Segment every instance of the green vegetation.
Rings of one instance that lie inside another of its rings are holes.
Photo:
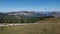
[[[21,17],[17,16],[20,18],[18,18],[15,16],[5,16],[0,18],[0,23],[34,23],[36,21],[40,20],[40,17],[30,18]]]

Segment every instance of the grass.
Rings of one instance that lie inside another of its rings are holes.
[[[38,21],[38,24],[33,24],[27,25],[15,26],[6,26],[0,27],[0,34],[60,34],[60,18],[48,18],[50,19],[41,20],[43,21]]]

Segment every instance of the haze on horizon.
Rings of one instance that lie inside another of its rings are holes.
[[[56,11],[54,10],[59,11],[60,11],[60,0],[0,0],[0,12],[8,12],[21,11]]]

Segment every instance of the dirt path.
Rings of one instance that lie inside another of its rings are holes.
[[[35,24],[39,24],[37,23],[26,23],[22,24],[20,23],[18,24],[0,24],[0,26],[9,26],[20,25],[28,25]]]

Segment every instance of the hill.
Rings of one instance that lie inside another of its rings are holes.
[[[46,18],[56,18],[60,17],[60,12],[40,12],[28,11],[20,11],[18,12],[14,12],[4,13],[0,13],[0,23],[32,23],[36,22],[40,20],[42,20]]]

